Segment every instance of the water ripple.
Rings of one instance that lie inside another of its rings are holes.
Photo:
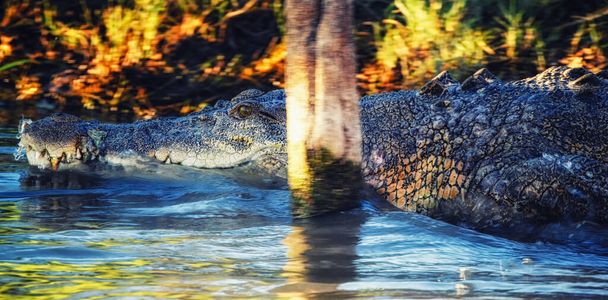
[[[14,149],[14,132],[0,131],[0,204],[0,297],[87,298],[113,298],[160,299],[193,297],[284,298],[438,298],[467,297],[490,298],[531,298],[542,297],[575,298],[600,298],[608,296],[608,255],[605,247],[587,239],[597,234],[580,235],[581,242],[571,244],[525,243],[485,234],[440,222],[423,216],[386,209],[366,200],[360,209],[303,220],[291,219],[288,190],[280,188],[243,184],[232,176],[168,166],[157,166],[150,170],[110,170],[89,174],[74,172],[45,173],[29,169],[21,162],[15,162],[6,155]],[[555,232],[568,229],[556,227]]]

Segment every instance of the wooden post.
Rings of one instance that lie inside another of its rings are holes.
[[[293,215],[304,217],[330,211],[357,206],[362,181],[360,172],[361,154],[361,138],[358,99],[355,76],[356,66],[352,27],[353,9],[352,0],[287,0],[285,6],[287,18],[287,48],[286,71],[288,162],[288,178],[293,197]]]

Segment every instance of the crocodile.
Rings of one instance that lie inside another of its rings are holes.
[[[486,69],[481,69],[459,84],[448,72],[442,72],[418,90],[396,91],[367,96],[360,100],[363,148],[362,175],[368,187],[397,208],[457,224],[480,229],[500,229],[565,222],[608,223],[608,72],[593,73],[581,68],[552,67],[534,77],[508,82],[500,80]],[[134,157],[204,169],[241,168],[252,173],[286,177],[286,123],[285,94],[283,90],[264,92],[252,88],[229,100],[222,100],[198,112],[181,117],[140,121],[129,124],[106,124],[59,113],[34,122],[26,119],[20,127],[20,147],[24,149],[29,163],[42,168],[60,169],[99,164],[128,164]]]

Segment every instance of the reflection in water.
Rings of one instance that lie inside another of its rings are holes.
[[[86,264],[51,262],[45,264],[0,262],[0,278],[7,280],[0,288],[0,295],[21,295],[25,292],[30,295],[52,295],[53,299],[62,299],[78,294],[87,292],[88,296],[94,296],[105,295],[104,291],[117,288],[115,281],[106,279],[122,278],[133,282],[152,277],[144,272],[134,272],[138,267],[145,266],[148,262],[141,260],[131,260],[133,261],[93,264]],[[138,296],[138,294],[128,293],[116,293],[112,296]],[[154,293],[158,296],[170,296],[170,293]],[[52,280],[53,284],[49,285]]]
[[[53,172],[49,170],[40,170],[35,167],[30,167],[27,173],[22,176],[20,180],[21,186],[24,190],[35,190],[58,189],[70,189],[77,190],[75,189],[93,188],[96,186],[100,186],[101,177],[93,173],[89,173],[66,171],[61,171]]]
[[[366,220],[366,213],[358,210],[324,215],[313,218],[295,220],[290,232],[283,241],[287,248],[288,261],[284,267],[282,276],[288,278],[288,283],[274,290],[278,295],[293,297],[302,297],[313,294],[337,292],[338,284],[356,281],[357,273],[355,262],[358,257],[356,248],[359,243],[361,226]]]
[[[0,299],[103,299],[107,298],[162,299],[176,298],[201,299],[226,297],[247,298],[360,298],[373,297],[385,299],[434,298],[451,298],[460,295],[483,298],[603,298],[608,288],[608,259],[606,247],[594,241],[563,245],[547,243],[521,243],[460,228],[417,215],[379,209],[364,200],[362,208],[304,220],[292,220],[287,189],[243,184],[231,176],[181,168],[159,167],[155,169],[98,171],[87,175],[76,172],[54,173],[34,172],[24,163],[11,160],[15,148],[14,129],[0,131]]]
[[[353,281],[356,277],[356,270],[354,262],[358,257],[356,253],[356,246],[358,245],[361,226],[365,220],[365,214],[360,211],[351,211],[347,212],[325,215],[314,218],[296,221],[296,226],[293,227],[298,234],[308,246],[307,250],[300,254],[305,263],[305,268],[302,274],[306,280],[311,282],[334,283],[339,283]]]

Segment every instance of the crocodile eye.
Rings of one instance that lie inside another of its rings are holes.
[[[246,105],[242,105],[238,107],[236,112],[240,118],[246,118],[252,115],[253,113],[253,108],[250,106]]]

